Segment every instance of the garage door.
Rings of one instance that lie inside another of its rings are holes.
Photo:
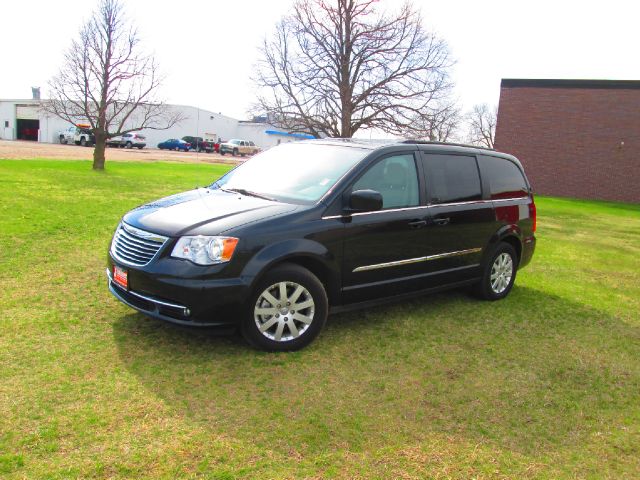
[[[16,119],[35,120],[39,119],[39,105],[16,105]]]

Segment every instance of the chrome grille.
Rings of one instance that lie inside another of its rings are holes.
[[[121,223],[115,232],[111,247],[111,252],[115,259],[127,264],[138,266],[145,266],[152,260],[166,241],[166,237],[132,227],[126,224]]]

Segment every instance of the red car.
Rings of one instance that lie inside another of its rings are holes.
[[[221,143],[204,140],[198,143],[198,151],[200,152],[213,153],[219,153],[219,150],[220,144]]]

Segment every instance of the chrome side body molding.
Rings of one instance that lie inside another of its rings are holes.
[[[354,273],[398,266],[429,261],[434,260],[480,252],[483,248],[472,248],[474,249],[469,249],[451,252],[442,253],[428,256],[406,259],[391,262],[369,265],[357,267],[353,271]]]

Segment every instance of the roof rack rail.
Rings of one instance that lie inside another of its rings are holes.
[[[402,140],[398,143],[408,144],[431,145],[439,145],[456,146],[472,148],[491,151],[495,151],[495,149],[491,148],[473,145],[460,143],[443,142],[439,141],[416,140],[410,139],[405,139],[407,140]]]

